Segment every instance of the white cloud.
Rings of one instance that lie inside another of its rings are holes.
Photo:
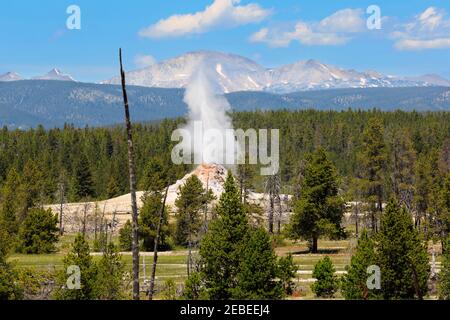
[[[318,29],[324,32],[329,32],[352,33],[356,33],[365,31],[366,26],[366,22],[363,17],[364,13],[362,9],[344,9],[336,12],[320,21],[318,25]]]
[[[229,27],[259,22],[266,18],[271,12],[271,10],[265,9],[255,3],[251,3],[246,5],[239,5],[240,0],[215,0],[212,4],[208,6],[202,11],[191,14],[177,14],[161,20],[154,24],[140,31],[139,35],[143,37],[153,38],[176,37],[192,34],[204,33],[215,27],[222,25]]]
[[[365,31],[365,22],[363,9],[342,9],[318,22],[307,22],[299,21],[294,25],[293,29],[277,28],[263,28],[250,37],[250,42],[261,42],[266,43],[270,46],[275,47],[285,47],[289,46],[291,42],[296,41],[308,46],[323,45],[341,45],[349,42],[356,33],[360,33]]]
[[[434,7],[429,7],[429,8],[419,15],[417,19],[422,29],[433,31],[434,30],[441,25],[444,19],[445,12],[442,10],[438,10]]]
[[[429,7],[423,12],[416,16],[411,22],[398,26],[399,30],[391,33],[391,37],[396,40],[395,47],[400,50],[418,50],[437,49],[450,48],[450,20],[445,19],[446,12],[435,7]]]
[[[408,39],[400,40],[396,42],[395,47],[400,50],[416,50],[435,49],[439,49],[450,48],[450,38],[437,38],[439,39],[424,40]]]
[[[139,54],[135,56],[134,61],[135,65],[139,68],[144,68],[148,67],[157,63],[156,59],[153,56],[149,55],[143,55]]]

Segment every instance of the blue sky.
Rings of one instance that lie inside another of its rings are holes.
[[[0,3],[0,36],[2,43],[0,53],[0,74],[9,71],[15,71],[27,77],[43,74],[56,66],[81,81],[99,81],[117,75],[117,51],[120,46],[124,49],[125,63],[128,70],[156,61],[167,59],[189,51],[202,50],[215,50],[239,54],[254,60],[268,68],[306,59],[315,59],[342,67],[360,70],[376,70],[383,73],[399,75],[416,75],[434,72],[450,79],[450,1],[396,0],[317,0],[313,1],[235,0],[204,0],[188,1],[184,0],[158,1],[130,0],[126,1],[48,0],[35,1],[16,0]],[[367,7],[374,4],[380,6],[382,17],[382,30],[368,30],[365,24],[369,16],[366,12]],[[67,7],[74,4],[81,8],[81,30],[67,30]]]

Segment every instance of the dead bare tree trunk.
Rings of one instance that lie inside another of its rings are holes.
[[[268,194],[269,198],[269,202],[268,223],[268,230],[270,234],[273,234],[274,230],[274,218],[275,204],[278,199],[279,201],[281,187],[279,175],[272,175],[267,178],[267,179],[265,183],[265,193]]]
[[[274,216],[274,200],[272,195],[269,195],[270,199],[270,205],[268,219],[268,230],[270,234],[273,234]]]
[[[187,267],[187,276],[189,279],[190,275],[191,266],[192,258],[192,240],[191,221],[191,214],[189,214],[188,233],[188,248]]]
[[[203,231],[205,235],[208,231],[208,201],[205,201],[204,210],[204,222]],[[209,174],[208,172],[206,187],[206,193],[210,192],[209,191]]]
[[[277,199],[278,209],[277,233],[279,236],[281,233],[281,226],[283,211],[283,207],[281,198],[278,194],[276,201]]]
[[[61,237],[64,233],[63,226],[63,209],[65,194],[65,188],[64,183],[60,183],[59,185],[60,199],[60,205],[59,224],[59,233]]]
[[[139,296],[140,292],[139,287],[139,249],[138,242],[139,244],[138,233],[138,212],[136,194],[136,181],[134,157],[134,148],[132,136],[132,132],[129,109],[128,99],[126,89],[125,73],[123,69],[122,58],[122,49],[119,50],[120,68],[121,80],[123,95],[125,114],[128,148],[129,173],[131,200],[132,214],[132,248],[133,278],[133,300],[139,300]]]
[[[83,217],[82,224],[82,234],[84,238],[86,235],[86,231],[87,215],[88,205],[86,202],[84,205]]]
[[[162,205],[162,207],[159,213],[159,219],[157,229],[157,231],[154,243],[154,247],[153,262],[150,282],[149,293],[149,300],[153,300],[154,289],[155,283],[156,271],[158,256],[158,248],[161,230],[164,216],[164,212],[168,193],[169,187],[169,183],[166,188],[164,199]]]

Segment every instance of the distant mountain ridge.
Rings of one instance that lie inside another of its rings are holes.
[[[298,61],[294,63],[270,69],[264,67],[252,60],[242,56],[214,51],[197,51],[188,53],[161,62],[142,69],[127,72],[127,84],[146,87],[169,88],[186,88],[195,72],[202,66],[209,75],[215,80],[217,92],[226,93],[245,91],[261,91],[275,93],[291,93],[299,91],[352,88],[382,88],[439,86],[450,87],[450,81],[438,75],[431,74],[414,77],[404,77],[385,75],[375,71],[358,71],[325,64],[315,60]],[[32,78],[30,80],[43,80],[76,81],[71,75],[65,74],[56,68],[44,75]],[[10,72],[0,77],[0,82],[24,80],[21,76],[14,72]],[[119,76],[99,83],[104,84],[120,84]]]
[[[55,68],[51,70],[48,73],[42,76],[38,76],[33,78],[32,80],[47,80],[66,81],[75,81],[75,80],[71,75],[62,73],[59,69]]]
[[[315,60],[299,61],[295,63],[271,69],[267,69],[253,61],[247,58],[237,55],[211,51],[198,51],[188,53],[139,70],[127,72],[127,80],[129,84],[148,87],[175,88],[185,88],[193,74],[201,64],[214,75],[217,81],[220,91],[226,93],[241,91],[265,91],[275,93],[290,93],[300,91],[345,88],[410,87],[437,86],[450,86],[450,81],[436,75],[429,75],[412,78],[388,76],[375,71],[360,72],[353,70],[347,70],[331,65],[327,65]],[[101,83],[107,84],[120,84],[120,79],[116,77]]]
[[[56,68],[54,68],[47,73],[43,75],[37,76],[30,79],[28,80],[45,80],[66,81],[76,81],[71,75],[63,73],[63,72]],[[5,82],[16,81],[27,80],[17,73],[15,72],[8,72],[0,76],[0,82]]]
[[[5,125],[11,128],[28,128],[42,125],[47,128],[64,126],[65,122],[79,127],[88,126],[104,126],[123,122],[123,104],[121,87],[117,85],[92,84],[69,81],[25,80],[19,81],[0,82],[0,127]],[[450,111],[450,87],[407,87],[405,88],[358,88],[315,90],[285,94],[277,94],[259,91],[243,91],[226,94],[227,99],[234,110],[268,110],[287,109],[292,110],[312,108],[324,110],[361,109],[377,108],[384,110]],[[183,101],[184,89],[149,88],[129,85],[128,90],[132,120],[137,121],[150,121],[185,116],[188,108]]]
[[[22,76],[15,72],[8,72],[0,76],[0,81],[6,82],[13,81],[18,81],[23,80]]]

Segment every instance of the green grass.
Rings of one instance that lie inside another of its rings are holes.
[[[318,246],[319,250],[319,254],[312,254],[308,253],[306,242],[295,242],[287,239],[282,246],[275,249],[278,256],[284,256],[290,253],[293,254],[294,261],[302,273],[298,274],[295,280],[297,290],[291,299],[315,299],[314,295],[310,288],[313,268],[316,263],[321,259],[326,256],[330,257],[337,271],[344,271],[346,266],[350,263],[351,255],[354,248],[355,240],[343,240],[339,241],[319,240]],[[70,250],[70,246],[74,239],[73,235],[66,235],[60,238],[58,245],[58,253],[50,254],[34,255],[14,254],[9,257],[9,261],[13,263],[18,268],[29,268],[41,270],[61,270],[63,266],[63,259],[66,254]],[[187,252],[182,247],[168,253],[162,253],[158,256],[157,277],[157,283],[162,284],[169,279],[174,280],[176,284],[182,284],[186,279],[186,264]],[[146,255],[144,258],[141,254],[140,263],[140,268],[141,282],[143,283],[143,262],[145,258],[147,280],[150,277],[153,259],[153,255]],[[131,273],[132,267],[132,258],[131,253],[123,253],[122,258],[127,271]],[[93,259],[96,261],[101,258],[99,254],[94,254]],[[439,255],[436,260],[441,262],[441,258]],[[342,298],[338,293],[336,299]],[[92,245],[92,239],[88,241]]]

